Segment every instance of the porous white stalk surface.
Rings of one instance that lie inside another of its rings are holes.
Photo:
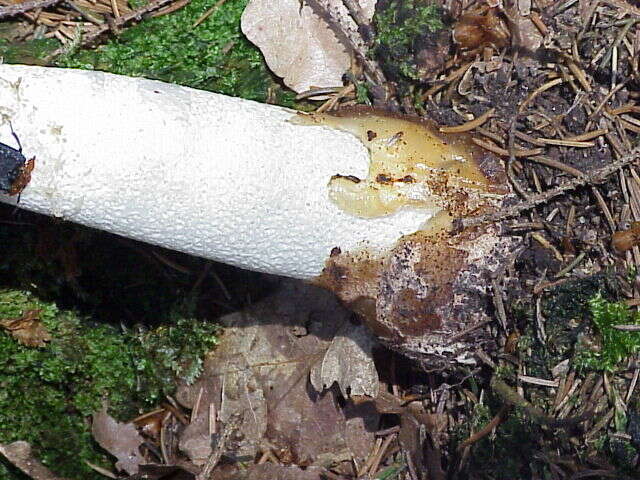
[[[287,109],[154,81],[96,72],[17,65],[0,65],[0,113],[5,121],[0,128],[0,141],[15,147],[8,120],[20,138],[26,158],[37,157],[31,181],[22,194],[19,207],[68,220],[160,246],[254,270],[307,279],[319,275],[333,247],[347,251],[362,246],[386,248],[402,235],[416,231],[427,218],[426,211],[405,210],[379,219],[359,219],[342,212],[328,200],[327,184],[333,174],[365,176],[370,158],[364,146],[352,135],[322,126],[300,126],[287,122],[295,113]],[[0,200],[14,204],[17,198],[0,195]]]

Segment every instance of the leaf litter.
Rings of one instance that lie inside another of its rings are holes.
[[[315,0],[311,1],[297,0],[251,0],[242,15],[241,24],[243,33],[261,50],[270,69],[281,78],[288,87],[298,93],[314,88],[342,86],[342,77],[351,66],[351,54],[344,39],[338,36],[344,35],[361,48],[364,42],[358,32],[357,26],[344,3],[340,0]],[[376,0],[367,0],[359,3],[362,14],[368,21],[372,18]],[[326,16],[327,11],[333,20],[344,27],[337,32],[332,30]]]
[[[7,330],[12,337],[22,344],[29,347],[42,347],[51,340],[51,336],[42,323],[39,317],[40,310],[26,310],[20,317],[14,318],[0,319],[0,326]]]
[[[292,282],[286,285],[280,293],[244,311],[226,316],[222,320],[227,327],[219,345],[206,359],[202,376],[193,385],[180,387],[177,400],[195,413],[181,440],[180,447],[196,464],[204,462],[212,452],[211,435],[234,416],[239,416],[239,425],[231,440],[233,458],[251,458],[269,451],[287,464],[327,466],[348,462],[354,455],[358,458],[367,453],[373,440],[373,432],[365,430],[364,423],[374,423],[358,417],[347,418],[350,402],[343,408],[339,405],[339,392],[334,388],[316,391],[309,382],[310,371],[328,355],[334,335],[350,322],[351,316],[329,293],[317,288]],[[349,434],[355,427],[361,433],[356,440]],[[354,363],[370,363],[371,359],[363,356],[362,360],[354,359]],[[347,380],[346,386],[353,388]]]
[[[107,413],[107,407],[105,404],[102,409],[93,415],[92,428],[92,434],[94,438],[100,445],[103,448],[117,458],[116,468],[125,472],[131,475],[138,473],[139,466],[143,459],[138,448],[145,442],[132,423],[121,423],[117,421]]]

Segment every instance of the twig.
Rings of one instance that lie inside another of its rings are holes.
[[[218,0],[213,6],[208,9],[196,20],[192,26],[193,29],[202,23],[210,16],[216,11],[224,4],[226,0]]]
[[[465,448],[475,443],[490,433],[495,428],[501,424],[505,419],[509,411],[510,407],[506,406],[502,406],[498,413],[482,428],[472,435],[460,443],[458,447],[458,451],[461,451]]]
[[[636,160],[640,152],[640,148],[636,148],[628,154],[606,166],[599,169],[589,174],[585,174],[574,178],[553,189],[537,194],[531,195],[528,200],[519,203],[511,207],[506,208],[500,211],[488,214],[460,219],[457,221],[459,230],[472,226],[499,221],[516,216],[525,211],[531,209],[567,192],[585,185],[601,183],[605,180],[612,174],[620,169]]]
[[[173,0],[157,0],[150,3],[139,9],[128,14],[115,19],[115,24],[118,28],[133,20],[140,20],[142,16],[175,1]],[[98,37],[110,30],[109,26],[101,26],[87,33],[82,40],[82,45],[92,44]]]
[[[209,457],[201,472],[197,475],[196,480],[208,480],[213,470],[216,466],[225,451],[225,445],[229,438],[236,429],[240,422],[240,416],[234,416],[227,422],[214,450]]]
[[[526,157],[527,159],[560,170],[573,176],[579,177],[585,174],[582,171],[546,156],[537,155],[537,156]]]
[[[376,473],[383,458],[383,456],[387,451],[391,442],[398,436],[394,433],[386,437],[381,447],[375,457],[370,467],[369,472],[370,475],[374,475]]]
[[[440,127],[438,131],[445,133],[455,133],[466,132],[474,129],[483,124],[487,120],[495,114],[495,108],[491,108],[484,113],[473,120],[460,125],[454,126],[448,126]]]
[[[473,143],[494,153],[501,156],[511,156],[508,150],[498,147],[489,142],[484,141],[477,138],[472,138]],[[539,155],[544,152],[544,148],[526,149],[520,149],[514,148],[512,152],[514,157],[523,157]]]
[[[340,87],[334,87],[312,88],[306,91],[300,93],[296,95],[295,100],[302,100],[310,97],[321,96],[338,93],[343,87],[339,86]]]
[[[3,18],[17,15],[32,10],[37,9],[41,9],[50,7],[60,2],[62,0],[33,0],[29,1],[12,5],[0,7],[0,18]]]
[[[565,267],[558,272],[553,278],[556,279],[561,278],[572,270],[583,260],[585,256],[585,252],[581,252],[578,256]]]

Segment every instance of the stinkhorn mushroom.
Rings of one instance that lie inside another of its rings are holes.
[[[183,252],[255,270],[310,280],[334,291],[364,317],[381,339],[404,352],[461,360],[469,344],[485,341],[472,328],[481,319],[486,276],[498,268],[513,242],[500,236],[497,226],[475,227],[453,235],[450,227],[454,218],[498,209],[509,192],[498,160],[472,143],[466,134],[443,134],[430,122],[362,108],[342,111],[337,114],[299,114],[291,110],[164,83],[97,72],[11,65],[0,65],[0,142],[11,143],[10,124],[22,142],[24,155],[37,157],[29,185],[23,190],[20,207]],[[16,202],[15,197],[1,196],[3,202]]]

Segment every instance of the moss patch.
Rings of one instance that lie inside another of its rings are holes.
[[[431,1],[419,0],[383,0],[377,6],[377,12],[374,18],[377,33],[373,51],[376,58],[386,72],[391,74],[393,78],[400,76],[408,80],[419,80],[421,76],[416,61],[416,55],[431,39],[431,34],[443,29],[442,10]]]
[[[640,350],[640,331],[624,331],[614,328],[617,325],[640,325],[640,314],[633,312],[625,303],[608,301],[599,293],[588,301],[588,303],[592,320],[600,340],[598,348],[580,351],[577,357],[578,364],[592,369],[599,370],[613,371],[619,363]]]
[[[562,361],[573,357],[582,347],[583,342],[592,336],[589,301],[600,292],[611,301],[617,299],[615,278],[611,275],[599,274],[587,278],[571,281],[558,286],[546,292],[540,305],[541,321],[546,337],[545,342],[541,341],[535,307],[527,298],[510,305],[510,311],[518,321],[522,333],[518,345],[529,374],[543,378],[549,378],[552,368]]]
[[[193,0],[190,4],[172,14],[146,20],[123,31],[121,35],[95,50],[81,50],[59,59],[59,66],[108,71],[114,73],[132,76],[141,76],[258,101],[265,101],[270,89],[278,104],[292,104],[294,95],[291,91],[281,88],[274,80],[265,65],[261,53],[243,35],[240,29],[240,16],[248,0],[228,0],[195,28],[194,23],[216,2],[209,0]]]
[[[54,39],[38,39],[25,42],[12,42],[3,37],[3,33],[0,31],[0,55],[2,56],[4,63],[18,63],[32,65],[45,65],[44,59],[49,55],[54,52],[59,45],[58,41]]]
[[[92,440],[88,416],[99,408],[103,400],[108,400],[113,414],[124,421],[151,407],[174,389],[176,377],[192,380],[199,370],[202,355],[215,344],[216,326],[175,314],[174,321],[150,331],[122,332],[109,325],[93,325],[73,312],[59,310],[55,304],[43,302],[29,294],[18,290],[0,290],[0,318],[20,317],[25,310],[41,309],[40,318],[52,337],[51,342],[44,348],[28,348],[21,345],[5,332],[0,333],[0,442],[29,441],[35,448],[35,453],[42,462],[60,475],[81,479],[98,477],[86,464],[85,460],[104,466],[110,466],[110,459]]]
[[[496,430],[495,435],[487,435],[473,445],[469,460],[462,478],[468,478],[464,475],[469,475],[473,478],[492,480],[511,480],[517,478],[545,478],[545,466],[535,460],[535,454],[539,449],[539,443],[543,435],[542,428],[533,422],[523,413],[516,409],[508,417]],[[478,404],[474,408],[467,422],[459,425],[454,431],[452,437],[452,448],[457,448],[458,444],[472,434],[485,426],[497,412],[499,405],[495,405],[491,408],[483,404]],[[516,444],[518,449],[513,449]]]

